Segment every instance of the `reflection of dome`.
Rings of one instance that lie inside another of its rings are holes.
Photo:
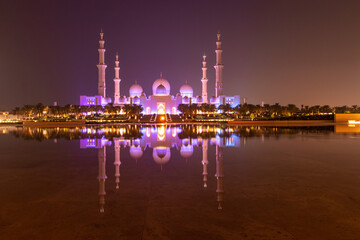
[[[162,147],[158,147],[153,149],[153,157],[154,161],[158,164],[165,164],[169,161],[171,156],[170,149],[171,148]]]
[[[180,155],[184,158],[190,158],[193,154],[193,146],[191,145],[187,145],[189,146],[182,146],[180,151]]]
[[[180,92],[183,97],[185,96],[189,97],[193,97],[193,90],[191,86],[186,83],[187,84],[182,85],[180,89]]]
[[[190,140],[188,138],[184,138],[183,140],[182,138],[182,146],[185,146],[186,147],[190,145]]]
[[[169,82],[166,79],[160,78],[156,80],[155,80],[152,86],[153,94],[154,95],[156,95],[157,87],[158,89],[159,85],[163,85],[163,86],[166,90],[166,94],[169,95],[170,93],[170,86]]]
[[[130,156],[135,159],[139,159],[141,156],[142,158],[143,152],[140,146],[134,147],[136,146],[131,146],[130,149]]]
[[[167,95],[167,92],[165,87],[163,86],[165,85],[160,84],[156,89],[155,95]]]
[[[143,91],[143,88],[138,84],[136,83],[132,85],[129,90],[130,96],[130,97],[134,97],[136,96],[140,97]]]

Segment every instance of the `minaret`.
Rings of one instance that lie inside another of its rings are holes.
[[[203,139],[203,143],[202,148],[203,158],[202,162],[203,166],[203,181],[204,185],[203,185],[205,189],[207,186],[207,177],[208,173],[207,171],[208,159],[207,155],[208,151],[208,139]]]
[[[119,139],[115,138],[114,137],[115,153],[115,162],[114,160],[115,169],[116,185],[116,189],[119,189],[120,175],[120,167],[121,163],[120,158],[120,148]]]
[[[215,93],[215,97],[217,97],[221,95],[223,95],[223,86],[222,75],[222,71],[224,66],[222,63],[222,59],[221,57],[222,53],[220,37],[221,36],[219,32],[217,35],[217,41],[216,43],[217,49],[215,50],[216,54],[216,65],[214,66],[216,73]]]
[[[202,66],[203,64],[202,71],[202,80],[201,78],[202,86],[202,95],[203,103],[207,103],[208,102],[207,91],[207,84],[208,80],[206,75],[207,73],[206,61],[206,57],[204,54],[203,59]]]
[[[119,104],[120,92],[120,83],[121,79],[119,77],[119,70],[120,70],[118,58],[118,53],[116,53],[116,58],[114,70],[115,70],[115,75],[114,82],[115,86],[114,99],[114,103],[115,105]]]
[[[218,209],[220,210],[222,209],[223,195],[224,192],[223,187],[223,176],[224,178],[223,171],[223,155],[222,148],[217,145],[216,148],[216,172],[215,176],[217,181],[217,187],[216,191],[217,195]]]
[[[104,45],[105,41],[103,39],[103,34],[102,29],[100,33],[99,48],[98,50],[99,54],[99,64],[97,65],[98,69],[98,95],[99,95],[105,98],[106,96],[105,74],[105,71],[107,66],[105,63],[105,51]]]
[[[105,182],[107,178],[106,173],[106,148],[104,145],[103,147],[98,149],[98,157],[99,171],[98,175],[99,185],[99,199],[100,209],[100,213],[104,213],[105,197],[106,193],[105,188]]]

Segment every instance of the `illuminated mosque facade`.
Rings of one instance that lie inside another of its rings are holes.
[[[141,85],[136,82],[129,88],[129,96],[120,96],[120,83],[121,81],[119,73],[120,69],[119,65],[118,54],[116,54],[114,71],[115,70],[114,84],[115,88],[113,100],[112,98],[106,96],[106,88],[105,73],[107,66],[105,63],[105,51],[103,33],[101,30],[100,36],[98,53],[99,51],[98,78],[98,95],[94,96],[80,96],[80,105],[90,106],[95,105],[100,105],[104,106],[112,102],[114,106],[123,106],[129,104],[135,104],[143,106],[143,114],[179,114],[178,108],[179,104],[199,104],[208,103],[213,104],[217,107],[222,104],[229,104],[234,107],[240,104],[240,95],[230,96],[223,95],[223,75],[222,52],[220,34],[217,34],[216,49],[216,65],[214,66],[216,75],[215,78],[215,96],[209,99],[207,88],[208,81],[207,76],[207,67],[206,56],[203,56],[202,67],[202,77],[201,81],[202,87],[202,92],[201,96],[194,96],[193,88],[186,82],[185,84],[180,87],[179,92],[175,95],[170,95],[170,84],[160,73],[160,78],[156,79],[152,86],[152,95],[146,96]]]

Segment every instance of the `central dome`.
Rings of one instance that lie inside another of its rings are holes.
[[[161,77],[161,78],[158,79],[154,81],[153,86],[152,84],[153,95],[157,95],[157,89],[161,84],[165,89],[166,93],[164,94],[169,95],[170,95],[170,86],[169,82],[165,79]]]
[[[167,164],[165,163],[169,162],[171,156],[170,149],[165,147],[157,147],[153,149],[153,157],[154,161],[158,164]]]

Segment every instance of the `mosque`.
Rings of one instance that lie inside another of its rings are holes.
[[[186,82],[183,86],[181,86],[177,94],[172,96],[170,93],[170,84],[160,73],[160,78],[156,79],[152,86],[152,95],[147,96],[140,85],[136,82],[129,88],[129,96],[120,96],[120,83],[121,81],[119,73],[120,69],[119,65],[118,54],[116,54],[115,65],[114,69],[115,73],[114,82],[115,88],[113,100],[109,97],[106,96],[106,88],[105,73],[107,66],[105,63],[105,51],[103,33],[101,30],[100,36],[98,53],[99,51],[98,78],[98,95],[94,96],[80,96],[80,105],[90,106],[93,105],[100,105],[104,106],[112,102],[114,106],[123,106],[129,104],[135,104],[143,106],[143,114],[179,114],[178,108],[179,104],[201,104],[206,103],[213,104],[217,107],[222,104],[229,104],[234,107],[240,104],[240,95],[230,96],[223,95],[223,75],[222,52],[221,45],[222,43],[220,39],[221,35],[217,33],[216,50],[216,65],[214,66],[216,74],[215,91],[215,96],[208,99],[207,82],[208,84],[207,73],[207,67],[206,56],[203,56],[202,67],[202,76],[201,80],[202,88],[202,94],[198,96],[194,96],[193,88]]]

